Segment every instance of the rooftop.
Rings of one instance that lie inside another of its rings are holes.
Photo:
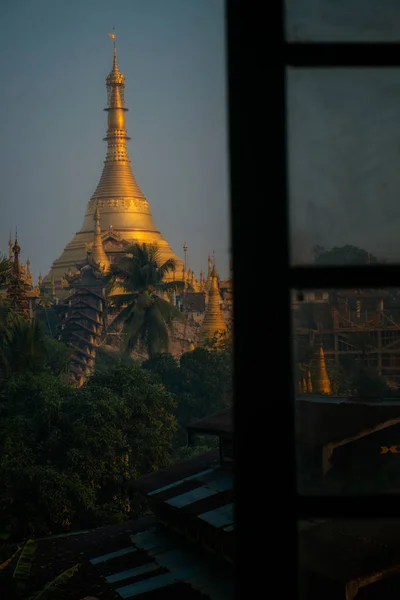
[[[213,450],[193,458],[181,462],[171,466],[143,476],[132,482],[132,488],[145,494],[152,492],[157,489],[173,483],[177,485],[179,481],[212,467],[218,465],[219,454],[219,450]]]
[[[146,493],[150,506],[157,515],[158,521],[183,534],[230,562],[234,561],[234,540],[235,534],[233,475],[232,469],[222,467],[216,459],[218,455],[218,450],[183,463],[141,478],[132,484],[134,489]]]
[[[387,401],[381,402],[350,400],[343,397],[341,400],[329,397],[321,397],[321,402],[317,399],[310,400],[306,397],[299,397],[296,402],[296,441],[317,446],[338,442],[357,435],[366,430],[373,429],[382,424],[389,422],[393,423],[396,419],[400,420],[400,401]]]
[[[187,429],[189,433],[220,434],[228,433],[232,434],[234,429],[233,418],[233,408],[231,407],[225,409],[187,425]]]
[[[177,600],[228,600],[233,597],[234,576],[231,565],[208,554],[185,541],[182,537],[156,526],[155,517],[150,515],[123,524],[103,527],[90,531],[79,532],[69,535],[49,537],[38,540],[33,567],[36,588],[40,589],[64,571],[78,564],[80,570],[63,586],[62,595],[63,600],[74,600],[88,596],[110,600],[129,598],[148,600],[173,597]]]

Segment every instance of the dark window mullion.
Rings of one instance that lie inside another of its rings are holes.
[[[325,43],[321,42],[309,43],[289,43],[285,43],[285,62],[287,67],[306,68],[310,68],[314,67],[321,68],[334,68],[347,67],[351,68],[364,67],[373,67],[377,68],[392,67],[400,67],[400,43]]]
[[[355,289],[362,288],[400,288],[400,265],[393,264],[380,266],[370,265],[338,266],[328,266],[324,267],[314,266],[289,267],[289,287],[293,289],[306,289],[323,288],[321,289],[346,288],[350,287]]]

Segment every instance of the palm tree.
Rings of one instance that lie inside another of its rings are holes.
[[[130,245],[126,250],[126,255],[117,263],[111,265],[108,288],[109,299],[111,308],[118,312],[111,325],[113,329],[122,326],[125,335],[124,352],[129,355],[136,346],[146,350],[150,358],[163,351],[168,351],[169,341],[169,332],[172,328],[174,319],[182,319],[182,313],[168,301],[164,300],[160,294],[177,292],[183,289],[185,284],[183,281],[163,281],[167,274],[175,271],[176,265],[175,260],[171,258],[159,265],[159,252],[157,244],[143,244]]]
[[[2,255],[0,255],[0,287],[7,285],[10,281],[11,276],[12,272],[12,268],[13,264],[11,260],[9,260],[6,256]]]
[[[10,310],[8,321],[1,331],[0,342],[0,379],[9,377],[13,374],[34,371],[43,365],[47,356],[47,352],[41,328],[37,321],[31,322]]]

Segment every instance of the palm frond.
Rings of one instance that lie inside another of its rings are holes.
[[[180,281],[170,282],[164,282],[163,278],[170,272],[176,271],[176,262],[171,257],[160,266],[160,252],[157,244],[135,243],[126,248],[126,255],[111,266],[111,271],[108,281],[107,293],[114,292],[109,298],[111,307],[120,312],[111,325],[111,329],[122,324],[125,336],[124,352],[129,353],[137,346],[145,347],[150,355],[154,354],[168,348],[168,328],[171,328],[173,319],[183,319],[182,313],[171,304],[158,297],[155,292],[175,292],[184,289],[185,283]],[[117,293],[121,290],[127,293]]]
[[[180,293],[184,290],[185,286],[185,282],[183,281],[172,281],[168,282],[162,282],[158,283],[156,287],[161,291],[165,292],[176,293]]]
[[[129,305],[125,307],[116,315],[111,323],[108,328],[109,333],[110,332],[115,331],[116,328],[124,324],[134,310],[134,304],[129,304]]]
[[[138,293],[118,293],[120,294],[115,294],[109,297],[109,305],[112,310],[119,311],[127,305],[135,304],[134,303],[137,299]]]
[[[157,299],[148,311],[148,317],[146,323],[146,344],[148,352],[150,358],[157,354],[161,353],[163,351],[168,351],[169,343],[169,337],[166,322],[163,315],[160,310],[160,306],[157,297]]]
[[[160,252],[157,242],[152,244],[143,244],[147,253],[148,258],[150,262],[156,263],[158,266],[159,262]]]
[[[10,282],[10,278],[12,273],[12,268],[13,264],[11,260],[9,260],[6,256],[2,255],[1,257],[0,255],[0,285],[5,285]]]
[[[18,560],[13,574],[13,578],[20,580],[25,580],[29,578],[30,573],[32,566],[33,561],[36,548],[35,540],[29,538],[22,550]]]
[[[158,269],[159,281],[161,282],[162,280],[168,273],[177,271],[176,270],[176,263],[175,259],[171,258],[168,258]]]
[[[31,600],[35,600],[44,599],[52,594],[61,587],[65,585],[69,579],[73,577],[81,566],[81,564],[76,564],[76,565],[63,572],[54,579],[49,583],[39,592],[35,596],[31,597]]]
[[[124,322],[124,331],[126,335],[125,339],[124,352],[129,355],[134,350],[137,345],[142,345],[145,335],[146,309],[140,306],[135,306],[130,315]]]
[[[184,321],[186,317],[183,312],[182,312],[172,304],[170,302],[157,296],[155,301],[162,316],[165,321],[168,325],[172,323],[174,319],[177,320]]]

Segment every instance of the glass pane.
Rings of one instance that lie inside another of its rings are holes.
[[[397,598],[400,580],[400,561],[396,560],[400,544],[400,519],[308,519],[298,523],[298,553],[299,571],[298,587],[300,600],[310,600],[316,598],[332,599],[341,598],[363,600],[379,600],[383,598],[390,600]]]
[[[392,262],[400,259],[399,229],[400,223],[400,69],[288,69],[288,136],[289,186],[292,256],[292,263],[356,264],[380,261]]]
[[[303,494],[352,494],[394,492],[400,488],[400,290],[319,290],[293,291],[292,302],[294,357],[294,373],[296,388],[296,447],[298,466],[298,491]]]
[[[286,37],[288,41],[318,41],[351,42],[400,41],[400,3],[396,0],[371,0],[367,2],[360,0],[286,0]]]

